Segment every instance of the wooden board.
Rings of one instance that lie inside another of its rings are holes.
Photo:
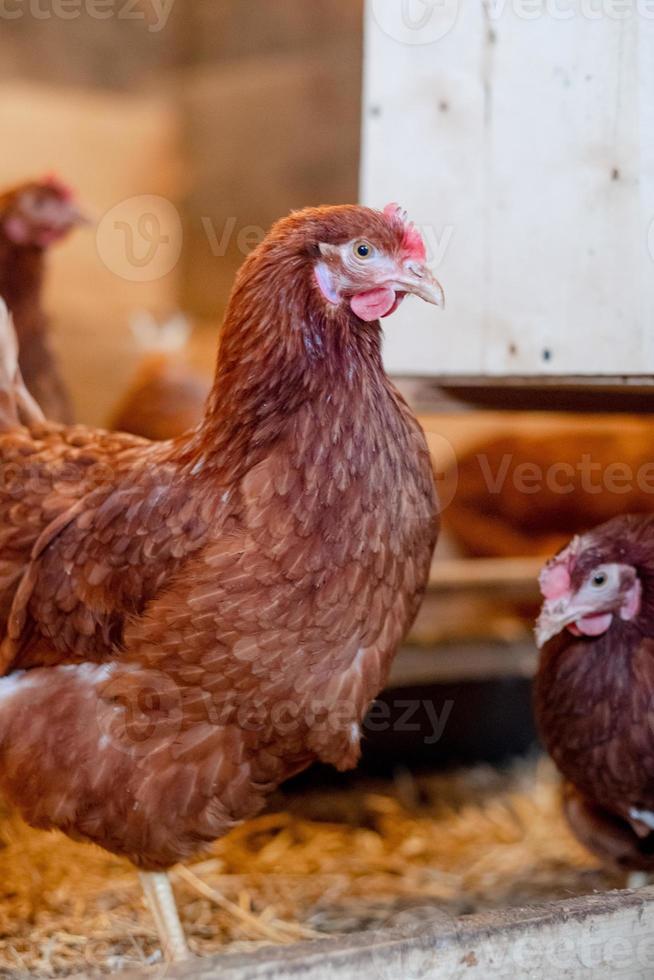
[[[309,54],[267,55],[186,72],[182,80],[183,118],[188,153],[183,303],[194,314],[208,318],[222,315],[236,272],[251,248],[261,240],[271,223],[295,208],[356,200],[360,125],[359,100],[361,66],[358,44],[329,45]]]
[[[327,45],[341,45],[347,59],[350,52],[355,50],[357,58],[362,28],[362,0],[324,0],[310,5],[291,0],[274,0],[265,4],[255,2],[235,3],[231,0],[184,0],[184,23],[182,28],[186,33],[183,55],[187,63],[213,65],[274,54],[281,55],[315,52],[319,53]]]
[[[39,81],[49,86],[63,84],[134,92],[138,89],[163,90],[163,69],[171,69],[181,58],[179,36],[184,24],[186,3],[178,3],[174,0],[113,0],[109,3],[92,0],[43,0],[37,3],[32,0],[10,0],[0,6],[0,80]]]
[[[514,980],[525,978],[532,980],[646,980],[654,975],[654,887],[634,892],[616,892],[550,903],[536,908],[503,910],[449,921],[432,910],[398,915],[395,928],[280,948],[265,948],[253,954],[227,954],[168,968],[164,975],[171,980],[208,980],[219,975],[224,980],[349,980]],[[160,970],[123,973],[126,980],[162,975]]]
[[[553,6],[519,0],[466,4],[451,0],[427,4],[389,0],[367,0],[362,199],[377,206],[398,198],[422,227],[449,302],[444,316],[417,302],[406,303],[387,328],[386,359],[392,373],[410,375],[640,375],[654,373],[654,101],[654,19],[608,3],[592,16],[571,4],[563,15],[547,13]]]
[[[395,375],[394,381],[411,405],[420,413],[466,412],[488,410],[552,413],[556,412],[583,413],[587,415],[613,413],[650,415],[654,410],[653,388],[654,376],[633,376],[617,377],[601,376],[573,377],[562,376],[502,377],[462,376],[402,377]]]

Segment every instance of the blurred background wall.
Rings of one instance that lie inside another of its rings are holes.
[[[292,209],[314,204],[354,201],[358,198],[363,46],[363,0],[108,0],[0,0],[0,188],[54,171],[74,188],[92,223],[50,254],[46,301],[64,374],[74,398],[79,421],[105,425],[144,355],[130,332],[130,318],[146,310],[161,321],[181,308],[195,325],[188,352],[191,367],[207,378],[212,374],[220,322],[237,267],[274,220]],[[519,497],[521,509],[509,493],[490,495],[475,466],[479,448],[500,466],[505,456],[547,469],[553,451],[560,462],[559,433],[570,432],[564,456],[573,467],[589,451],[602,467],[618,460],[640,465],[643,440],[648,445],[650,420],[587,418],[580,436],[579,417],[555,419],[540,413],[459,412],[423,418],[438,471],[447,470],[445,526],[439,554],[463,552],[474,556],[547,553],[553,543],[550,532],[580,526],[588,515],[609,516],[610,508],[651,509],[650,497],[603,495],[606,513],[597,511],[597,500],[578,493]],[[430,334],[447,346],[459,336],[467,349],[476,347],[461,295],[479,298],[484,288],[466,266],[476,239],[479,211],[435,170],[445,157],[446,132],[471,133],[467,116],[456,116],[454,102],[443,103],[442,86],[431,75],[443,70],[443,47],[425,46],[420,63],[411,48],[386,39],[395,59],[405,60],[394,74],[376,70],[388,96],[390,120],[372,175],[376,180],[388,160],[395,165],[393,181],[374,204],[414,191],[420,169],[431,190],[413,216],[420,221],[431,207],[435,221],[456,229],[448,260],[460,262],[459,288],[447,262],[441,272],[450,300],[444,316],[428,310]],[[403,149],[421,141],[393,139],[404,115],[422,134],[439,142],[417,171]],[[514,233],[505,235],[507,244],[521,252],[520,263],[508,270],[517,282],[531,255]],[[386,331],[396,345],[407,347],[408,323],[396,316]],[[414,76],[405,66],[430,68],[413,100],[405,93]],[[543,98],[558,97],[559,76],[543,87]],[[451,217],[461,200],[472,216],[470,221]],[[483,95],[482,76],[472,73],[467,85]],[[533,513],[550,514],[550,524],[537,530]],[[458,156],[450,172],[459,181]],[[421,313],[407,304],[405,316]],[[493,446],[497,435],[510,440]]]
[[[0,187],[54,170],[75,188],[93,223],[53,254],[46,302],[53,315],[54,336],[81,420],[102,423],[139,356],[127,327],[131,311],[143,307],[162,317],[180,306],[199,322],[192,341],[192,358],[210,372],[217,328],[237,266],[273,220],[297,206],[357,200],[360,123],[362,0],[326,0],[306,5],[293,0],[240,0],[6,0],[0,24],[0,131],[3,135],[0,159]]]

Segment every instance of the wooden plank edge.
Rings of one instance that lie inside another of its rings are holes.
[[[490,558],[434,559],[430,570],[429,589],[437,592],[456,591],[463,589],[477,589],[499,591],[517,587],[535,595],[539,595],[538,576],[546,560],[542,557],[517,558]]]
[[[545,375],[529,377],[497,376],[452,376],[420,377],[394,376],[393,381],[411,406],[421,414],[447,414],[468,412],[474,410],[497,411],[528,411],[566,413],[611,414],[619,413],[648,414],[654,411],[652,392],[654,376],[555,376]]]
[[[444,374],[431,376],[393,375],[393,381],[397,386],[435,388],[461,388],[482,389],[502,387],[553,388],[584,389],[590,386],[606,390],[627,388],[646,391],[651,395],[651,390],[654,385],[654,375],[558,375],[554,374],[514,375],[475,375]]]
[[[224,980],[349,980],[481,980],[528,977],[532,980],[550,980],[555,977],[613,980],[617,977],[643,980],[654,975],[654,888],[650,887],[635,891],[616,891],[555,902],[540,906],[480,913],[444,924],[442,913],[432,907],[430,919],[425,910],[404,913],[402,927],[279,947],[267,947],[250,954],[220,954],[165,968],[166,980],[206,980],[219,976]],[[121,974],[124,980],[134,980],[163,975],[162,967]]]
[[[538,652],[534,642],[522,641],[509,642],[492,639],[487,641],[467,640],[458,641],[446,640],[430,646],[414,644],[401,647],[393,662],[386,689],[398,689],[423,685],[485,681],[513,677],[530,678],[534,676],[538,661]]]

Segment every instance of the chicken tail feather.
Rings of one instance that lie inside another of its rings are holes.
[[[11,316],[5,303],[0,296],[0,431],[9,431],[22,424],[29,425],[44,421],[44,415],[36,401],[26,388],[20,370],[18,361],[19,347]]]

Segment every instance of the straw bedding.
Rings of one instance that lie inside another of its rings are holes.
[[[399,916],[424,915],[427,906],[438,916],[458,916],[489,908],[566,897],[625,884],[621,878],[599,871],[596,861],[573,840],[560,814],[558,782],[548,762],[520,762],[505,773],[484,766],[447,775],[401,776],[392,783],[363,781],[352,788],[304,791],[275,798],[276,809],[234,830],[198,862],[175,870],[173,880],[183,921],[193,951],[201,955],[227,948],[234,951],[269,942],[292,942],[318,934],[335,934],[392,924]],[[0,977],[91,975],[157,962],[160,948],[150,915],[144,905],[136,872],[129,864],[90,846],[71,842],[61,836],[34,832],[7,812],[0,821]]]

